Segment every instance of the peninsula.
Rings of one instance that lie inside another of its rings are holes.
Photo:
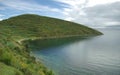
[[[35,57],[31,56],[30,55],[30,51],[26,44],[26,43],[23,42],[26,40],[44,39],[59,38],[70,37],[74,37],[78,36],[81,37],[90,36],[94,36],[101,35],[102,33],[98,31],[83,25],[67,21],[59,19],[42,16],[34,14],[24,14],[22,15],[21,15],[13,17],[0,21],[0,75],[37,75],[54,75],[53,71],[47,69],[42,63],[35,60]]]

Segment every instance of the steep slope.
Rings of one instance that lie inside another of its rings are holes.
[[[15,16],[17,17],[12,17],[8,19],[1,21],[0,20],[0,66],[4,67],[5,68],[0,68],[0,72],[3,74],[0,74],[1,75],[6,75],[5,71],[9,71],[10,67],[11,69],[10,71],[12,75],[53,75],[53,72],[49,70],[45,67],[39,62],[35,61],[35,58],[31,56],[30,57],[29,51],[26,43],[21,43],[21,41],[29,39],[34,39],[55,38],[69,37],[78,36],[88,36],[101,35],[102,33],[93,29],[87,27],[79,24],[62,20],[58,19],[41,16],[32,14],[23,14],[25,15]],[[1,64],[5,63],[3,64],[5,65],[1,65]]]

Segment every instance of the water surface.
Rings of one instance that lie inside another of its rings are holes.
[[[32,48],[34,48],[33,54],[39,61],[39,58],[42,62],[44,64],[49,68],[55,71],[56,75],[120,75],[120,30],[118,29],[102,29],[104,30],[99,30],[101,31],[105,34],[101,36],[87,38],[63,39],[42,40],[39,40],[32,42]]]

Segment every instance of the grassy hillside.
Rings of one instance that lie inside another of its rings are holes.
[[[36,15],[32,14],[24,14],[26,15],[15,16],[17,17],[12,17],[8,19],[1,21],[0,22],[0,67],[4,67],[2,68],[0,68],[0,75],[7,75],[6,72],[10,73],[8,74],[11,75],[53,75],[53,72],[49,70],[45,67],[39,62],[35,61],[35,58],[31,56],[30,57],[29,50],[26,44],[21,43],[20,41],[27,39],[34,39],[55,38],[69,37],[78,36],[90,36],[103,34],[97,31],[82,25],[71,22],[66,21],[58,19],[41,16]]]
[[[29,36],[27,37],[31,36],[29,37],[33,36],[38,37],[43,37],[58,36],[76,35],[81,35],[79,36],[88,35],[96,35],[101,34],[101,33],[97,31],[90,28],[86,27],[82,25],[71,22],[61,20],[47,17],[35,15],[27,14],[26,15],[22,15],[14,17],[4,20],[1,23],[0,21],[0,25],[3,25],[4,28],[3,29],[5,28],[6,30],[6,28],[9,29],[9,34],[19,36],[24,36],[22,37]]]

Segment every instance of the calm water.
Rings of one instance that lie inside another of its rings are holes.
[[[49,68],[55,71],[56,75],[120,75],[120,30],[116,29],[117,30],[111,29],[107,29],[105,30],[99,30],[104,33],[104,35],[95,37],[88,38],[84,38],[80,39],[81,38],[69,39],[63,39],[45,40],[38,40],[31,43],[35,45],[32,45],[30,46],[36,50],[37,51],[33,51],[33,55],[39,60],[39,59]]]

